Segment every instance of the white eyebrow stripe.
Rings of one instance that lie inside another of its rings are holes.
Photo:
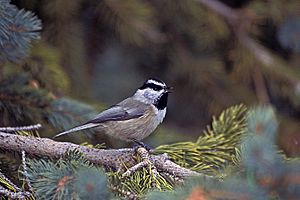
[[[149,83],[150,83],[164,87],[165,86],[167,85],[160,82],[158,82],[154,80],[151,79],[146,82]]]

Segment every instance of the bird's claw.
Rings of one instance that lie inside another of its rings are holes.
[[[135,143],[133,147],[134,151],[137,152],[137,149],[141,147],[144,148],[149,152],[151,151],[151,148],[147,145],[141,141],[135,140],[134,139],[134,143]]]

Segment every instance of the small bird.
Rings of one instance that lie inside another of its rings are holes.
[[[145,138],[151,134],[163,120],[166,114],[168,95],[171,92],[172,88],[167,86],[164,82],[156,78],[150,78],[144,82],[144,84],[130,97],[111,107],[97,115],[95,118],[83,124],[66,131],[57,134],[54,138],[70,133],[91,128],[96,128],[96,130],[103,131],[107,134],[121,140],[137,142],[137,143],[142,144],[141,140]]]

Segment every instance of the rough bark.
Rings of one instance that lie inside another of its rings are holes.
[[[51,139],[45,138],[41,138],[30,136],[23,136],[1,132],[0,133],[0,147],[2,150],[11,151],[21,152],[23,150],[29,154],[37,156],[45,156],[56,159],[61,157],[65,155],[68,150],[78,150],[82,152],[86,159],[95,164],[113,168],[114,169],[122,169],[125,162],[127,166],[133,166],[138,164],[134,157],[135,152],[133,148],[115,149],[99,149],[82,146],[67,142],[58,142]],[[169,160],[166,154],[162,154],[160,155],[149,155],[149,159],[160,172],[164,172],[168,173],[177,177],[184,178],[190,176],[195,176],[200,174],[198,173],[182,167]]]

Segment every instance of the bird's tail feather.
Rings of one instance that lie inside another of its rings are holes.
[[[54,136],[53,138],[56,138],[61,136],[64,135],[75,132],[82,130],[83,130],[91,128],[98,126],[99,126],[99,124],[91,123],[86,123],[88,124],[81,125],[68,130],[60,133]]]

